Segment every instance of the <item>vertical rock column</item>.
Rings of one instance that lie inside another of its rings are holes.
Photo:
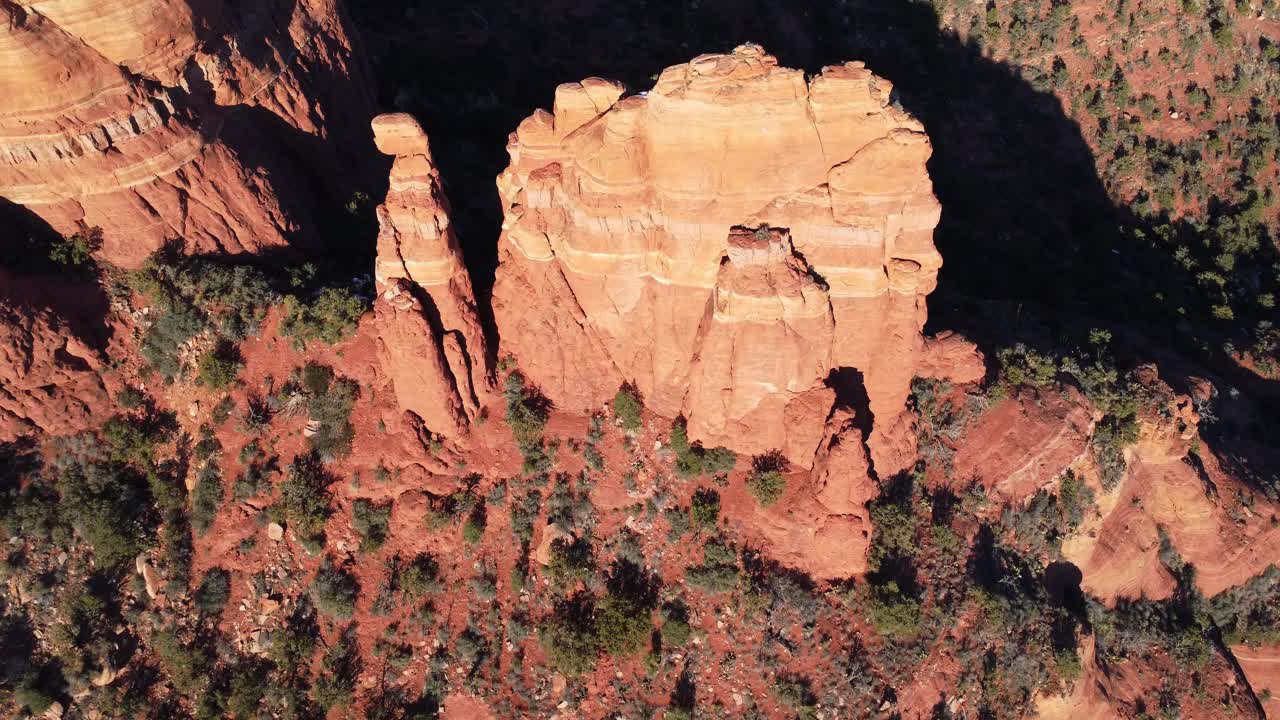
[[[373,128],[378,149],[394,158],[386,201],[378,207],[379,230],[375,274],[380,295],[375,308],[379,332],[379,349],[382,366],[392,379],[401,408],[417,414],[431,430],[448,436],[457,434],[478,414],[482,401],[492,389],[487,343],[478,318],[473,290],[449,216],[449,210],[430,151],[428,137],[416,120],[407,114],[385,114],[374,119]]]

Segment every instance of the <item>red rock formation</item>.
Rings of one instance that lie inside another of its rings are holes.
[[[687,413],[693,438],[714,441],[730,437],[740,449],[778,443],[797,463],[807,466],[827,412],[815,412],[804,443],[794,446],[781,437],[787,403],[823,383],[830,368],[857,368],[863,375],[875,424],[869,444],[880,474],[896,471],[905,459],[880,450],[894,445],[884,429],[910,435],[910,423],[898,422],[923,347],[924,296],[933,289],[941,260],[930,239],[940,213],[925,167],[931,148],[920,124],[890,103],[891,86],[857,62],[828,68],[810,82],[752,45],[725,55],[708,55],[663,71],[652,91],[622,98],[622,86],[596,79],[557,88],[553,114],[540,110],[521,124],[509,143],[511,164],[498,180],[506,215],[494,296],[495,313],[504,346],[559,407],[586,411],[612,396],[623,381],[634,382],[652,410],[667,416]],[[790,247],[764,251],[765,269],[741,273],[726,240],[734,226],[786,229]]]
[[[476,313],[474,291],[449,219],[449,210],[431,154],[427,136],[417,121],[407,114],[386,114],[373,119],[374,138],[381,151],[394,157],[387,198],[377,211],[380,226],[375,274],[381,295],[376,307],[381,364],[392,378],[401,407],[418,414],[432,431],[452,436],[479,413],[482,398],[492,389],[486,340]]]
[[[0,268],[0,442],[37,431],[58,435],[84,430],[111,404],[99,373],[104,368],[104,357],[53,310],[32,300],[31,289]]]
[[[1140,434],[1137,444],[1127,452],[1127,469],[1118,486],[1098,497],[1100,515],[1063,544],[1064,556],[1082,569],[1084,589],[1110,605],[1120,598],[1166,599],[1177,587],[1160,557],[1161,531],[1182,560],[1196,567],[1196,586],[1208,598],[1258,575],[1274,562],[1274,549],[1280,541],[1280,528],[1271,519],[1280,515],[1280,505],[1257,493],[1225,469],[1210,446],[1198,438],[1198,418],[1188,397],[1174,394],[1157,376],[1153,367],[1139,374],[1155,400],[1140,415]]]
[[[391,378],[397,400],[401,408],[416,415],[431,432],[450,437],[460,434],[467,423],[467,416],[439,334],[428,321],[425,309],[419,300],[414,286],[405,279],[395,279],[379,296],[374,305],[378,361]]]
[[[122,265],[134,266],[168,239],[182,237],[195,251],[251,252],[309,236],[310,177],[343,178],[335,147],[366,155],[368,105],[361,67],[354,58],[345,25],[333,0],[280,1],[237,7],[222,0],[142,0],[111,4],[80,0],[5,0],[0,3],[0,57],[10,70],[0,74],[0,95],[7,99],[0,111],[0,195],[33,210],[64,235],[92,225],[104,228],[103,258]]]

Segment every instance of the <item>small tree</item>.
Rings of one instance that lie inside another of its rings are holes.
[[[694,524],[706,530],[713,530],[716,526],[719,516],[721,503],[719,494],[714,490],[706,488],[700,488],[694,494],[691,501],[690,511]]]
[[[612,403],[615,416],[620,420],[623,429],[630,433],[638,431],[642,426],[642,419],[643,405],[638,392],[633,385],[627,383],[622,385],[615,396]]]

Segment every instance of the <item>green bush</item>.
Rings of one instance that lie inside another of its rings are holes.
[[[919,630],[921,615],[919,602],[903,594],[895,581],[889,581],[883,584],[871,586],[867,596],[867,604],[868,614],[873,625],[880,634],[889,638],[901,639],[915,636]]]
[[[723,475],[732,471],[736,463],[736,456],[730,449],[719,447],[705,450],[700,443],[689,444],[687,433],[687,427],[684,418],[678,418],[672,426],[668,439],[668,443],[676,457],[676,470],[683,478],[695,477],[703,474],[716,475]]]
[[[310,302],[304,302],[291,294],[284,299],[284,310],[280,325],[281,334],[295,339],[296,344],[302,345],[311,340],[319,340],[331,345],[341,342],[354,332],[360,318],[368,308],[368,302],[346,288],[325,288]]]
[[[578,676],[594,669],[600,650],[593,619],[593,611],[590,596],[584,593],[563,600],[540,622],[538,629],[539,639],[552,667],[567,676]]]
[[[103,230],[99,227],[94,227],[84,231],[55,240],[49,249],[49,259],[65,269],[77,272],[91,271],[95,265],[92,253],[101,249],[103,242]]]
[[[353,614],[359,589],[356,578],[345,569],[334,565],[327,557],[313,579],[310,589],[310,597],[320,611],[338,618],[348,618]]]
[[[545,570],[555,587],[563,589],[579,581],[587,581],[595,571],[595,562],[590,543],[584,538],[569,540],[558,538],[550,545],[549,562]]]
[[[358,642],[355,633],[355,625],[348,625],[341,635],[338,641],[329,647],[322,659],[322,670],[313,687],[312,694],[318,704],[326,713],[335,708],[350,705],[354,698],[356,683],[362,668]]]
[[[640,430],[642,426],[642,419],[643,405],[638,392],[632,384],[624,384],[617,392],[612,403],[614,415],[620,420],[623,430],[629,433],[633,433]]]
[[[753,471],[747,478],[746,484],[748,490],[751,494],[762,507],[769,507],[778,501],[782,496],[786,488],[786,481],[781,472],[777,470],[768,470],[764,471]]]
[[[365,552],[374,552],[381,548],[387,539],[388,535],[391,508],[390,504],[378,505],[366,499],[356,499],[352,505],[352,522],[353,528],[360,537],[360,551]]]
[[[184,643],[173,630],[160,630],[153,635],[151,645],[159,657],[162,665],[177,689],[189,697],[194,697],[206,687],[213,662],[207,653],[197,646]]]
[[[237,349],[231,342],[222,341],[199,357],[197,372],[197,379],[201,384],[214,389],[223,389],[234,383],[242,366],[242,362]]]
[[[727,592],[737,587],[742,576],[737,563],[737,556],[733,547],[717,539],[712,539],[707,541],[703,549],[704,557],[702,565],[689,567],[686,571],[686,581],[693,586],[711,592]]]
[[[196,485],[192,495],[191,523],[197,534],[202,536],[212,524],[222,504],[224,491],[220,472],[216,463],[209,461],[199,473]]]
[[[594,622],[600,646],[607,652],[614,655],[629,655],[638,651],[645,645],[653,628],[649,611],[634,598],[611,592],[604,597],[595,610]]]
[[[143,336],[140,346],[140,352],[154,370],[167,380],[172,381],[182,376],[182,367],[178,354],[180,347],[205,328],[205,320],[202,314],[193,307],[183,305],[164,311],[152,323]]]
[[[117,464],[83,459],[65,455],[54,461],[58,471],[56,487],[59,497],[60,514],[92,548],[98,567],[116,569],[127,565],[145,548],[151,533],[151,524],[149,515],[150,499],[144,478],[131,468]]]
[[[443,588],[439,575],[439,565],[433,556],[424,553],[418,555],[400,570],[398,581],[399,588],[406,596],[412,600],[420,599],[429,594],[440,592]]]
[[[719,494],[714,490],[700,487],[694,494],[691,501],[690,512],[694,524],[705,530],[714,530],[718,521],[721,504]]]
[[[194,605],[202,612],[209,615],[220,615],[230,596],[230,574],[222,568],[212,568],[205,576],[193,596]]]
[[[469,514],[463,526],[463,537],[466,542],[473,545],[478,543],[482,540],[487,522],[487,515],[484,503],[476,503]]]
[[[280,510],[285,520],[305,547],[311,552],[317,552],[324,547],[324,527],[328,514],[329,493],[327,489],[330,479],[315,454],[296,456],[289,467],[281,487]]]
[[[526,457],[532,453],[541,449],[543,432],[549,416],[550,404],[538,393],[527,386],[524,377],[517,370],[507,376],[503,393],[506,406],[506,418],[518,447]]]
[[[313,423],[314,432],[309,439],[310,446],[322,459],[331,460],[349,455],[355,433],[350,417],[354,404],[360,393],[358,384],[348,378],[337,378],[331,368],[309,361],[300,372],[301,383],[305,391],[309,418]]]

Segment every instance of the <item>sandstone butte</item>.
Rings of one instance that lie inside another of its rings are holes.
[[[400,408],[417,415],[432,432],[454,438],[480,411],[482,401],[493,387],[487,342],[477,314],[474,293],[449,216],[449,209],[430,151],[427,135],[415,119],[405,114],[384,114],[373,119],[374,140],[381,151],[394,157],[387,197],[377,210],[379,225],[375,274],[379,295],[374,307],[380,363],[391,379]]]
[[[510,165],[497,180],[505,214],[493,302],[502,348],[559,408],[576,411],[596,409],[627,382],[637,387],[647,407],[663,417],[686,416],[691,439],[751,454],[780,449],[796,467],[810,468],[840,394],[864,385],[871,464],[881,478],[902,470],[914,459],[914,433],[906,406],[912,376],[947,376],[962,383],[979,379],[985,368],[975,347],[955,336],[931,343],[922,336],[926,304],[942,260],[931,239],[941,211],[925,167],[932,148],[921,124],[892,103],[892,85],[856,62],[828,68],[808,82],[802,71],[784,68],[757,46],[744,45],[729,54],[705,55],[663,71],[651,91],[627,96],[618,83],[594,78],[556,88],[553,112],[539,110],[521,123],[509,141]]]
[[[234,3],[223,0],[133,0],[103,4],[97,0],[18,0],[0,2],[0,191],[0,197],[29,208],[63,235],[97,225],[105,231],[101,257],[121,266],[135,266],[167,240],[181,237],[193,251],[234,253],[258,251],[312,238],[319,183],[337,183],[373,157],[367,126],[371,103],[363,62],[352,47],[347,24],[334,0],[267,0],[257,3]]]

